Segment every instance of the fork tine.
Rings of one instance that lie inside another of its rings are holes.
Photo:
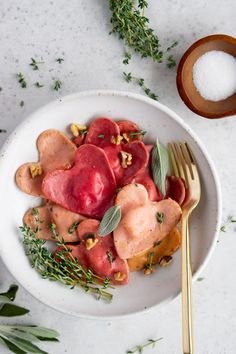
[[[174,171],[174,175],[177,177],[179,177],[179,173],[178,168],[176,162],[176,160],[173,147],[172,148],[172,144],[168,143],[169,154],[170,154],[172,166]]]
[[[191,167],[193,175],[193,179],[196,183],[200,184],[200,180],[197,166],[196,161],[196,160],[192,151],[188,143],[186,141],[185,144],[186,150],[188,153],[188,155],[191,162]]]
[[[188,151],[186,151],[186,146],[181,143],[179,144],[180,146],[180,151],[181,149],[183,159],[185,163],[185,170],[188,180],[191,181],[191,180],[195,178],[194,177],[191,165],[190,158],[189,156],[188,158]]]
[[[181,158],[181,154],[178,146],[176,143],[173,143],[176,155],[176,163],[178,167],[179,171],[179,177],[183,178],[187,183],[186,179],[183,166]]]

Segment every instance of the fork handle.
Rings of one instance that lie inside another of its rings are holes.
[[[191,259],[190,245],[189,232],[189,215],[183,215],[182,218],[182,330],[183,352],[185,354],[194,354],[193,332],[192,309],[192,282]]]

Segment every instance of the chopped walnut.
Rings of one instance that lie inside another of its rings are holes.
[[[30,166],[30,171],[32,178],[35,178],[37,176],[42,175],[43,171],[42,172],[42,168],[40,164],[35,164]]]
[[[70,125],[70,129],[74,137],[78,137],[80,134],[80,132],[82,132],[86,130],[88,128],[84,125],[82,125],[73,123]]]
[[[126,274],[121,272],[118,272],[114,274],[114,279],[117,281],[122,281],[126,278]]]
[[[111,142],[116,145],[120,145],[121,141],[123,140],[123,136],[119,135],[115,136],[117,137],[113,136],[111,138]]]
[[[162,257],[161,257],[159,261],[159,265],[162,267],[168,266],[172,261],[173,260],[172,256],[164,256]]]
[[[128,166],[132,164],[132,154],[128,153],[124,151],[119,152],[121,153],[121,165],[123,168],[127,168]]]
[[[98,241],[98,239],[96,238],[88,238],[86,241],[86,249],[89,250],[93,248],[96,244]]]
[[[122,135],[124,139],[128,142],[130,141],[130,139],[127,133],[123,133]]]
[[[144,268],[144,274],[146,275],[150,275],[151,274],[156,270],[152,267],[150,268]]]

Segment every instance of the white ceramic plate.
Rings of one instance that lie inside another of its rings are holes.
[[[14,179],[15,172],[18,166],[25,162],[37,160],[37,151],[35,145],[37,136],[46,129],[55,128],[64,131],[71,122],[77,121],[83,124],[99,116],[107,116],[117,119],[130,119],[137,123],[140,127],[148,132],[146,140],[154,143],[157,136],[165,144],[172,141],[187,141],[191,146],[198,162],[201,174],[202,188],[202,197],[199,205],[191,218],[191,236],[193,269],[196,277],[208,261],[212,253],[220,220],[221,203],[219,183],[214,167],[206,151],[195,134],[190,129],[175,113],[163,105],[143,96],[119,91],[93,91],[70,95],[47,105],[24,120],[11,135],[2,148],[0,163],[0,191],[1,199],[4,203],[1,208],[1,225],[0,248],[2,259],[12,274],[31,294],[44,303],[60,311],[82,317],[107,319],[142,312],[168,302],[179,294],[181,290],[181,264],[179,250],[174,256],[174,261],[170,267],[159,269],[151,276],[143,276],[142,272],[131,275],[130,285],[117,287],[113,292],[115,298],[111,304],[105,303],[101,300],[97,301],[91,296],[78,289],[71,290],[64,286],[57,283],[42,279],[30,265],[21,242],[22,237],[17,227],[22,224],[22,216],[28,208],[36,205],[40,202],[39,198],[31,197],[23,193],[16,187]]]

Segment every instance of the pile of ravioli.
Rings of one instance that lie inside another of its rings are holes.
[[[94,120],[87,129],[86,134],[82,132],[75,138],[71,139],[58,130],[52,129],[42,132],[37,139],[37,147],[39,155],[38,162],[29,162],[20,166],[16,172],[16,183],[23,192],[33,196],[42,197],[42,204],[37,207],[38,218],[29,209],[24,216],[24,223],[33,229],[37,228],[37,218],[41,221],[40,230],[36,234],[38,238],[46,240],[54,240],[50,226],[51,222],[55,224],[59,235],[69,245],[73,255],[85,268],[93,270],[95,274],[104,277],[109,277],[114,284],[127,284],[129,280],[129,271],[142,269],[147,261],[151,250],[154,254],[153,263],[157,263],[164,256],[171,256],[180,245],[180,235],[176,228],[181,216],[181,205],[184,201],[186,192],[184,182],[180,179],[173,176],[166,177],[167,193],[164,197],[157,188],[153,180],[150,163],[150,156],[153,145],[146,145],[143,141],[143,137],[137,125],[130,121],[120,121],[116,122],[109,118],[100,117]],[[99,224],[105,212],[113,205],[119,205],[121,209],[121,221],[113,233],[103,237],[98,236]],[[164,221],[160,224],[156,217],[158,213],[164,214]],[[88,246],[88,235],[93,235],[93,243]],[[77,226],[71,230],[72,224]]]

